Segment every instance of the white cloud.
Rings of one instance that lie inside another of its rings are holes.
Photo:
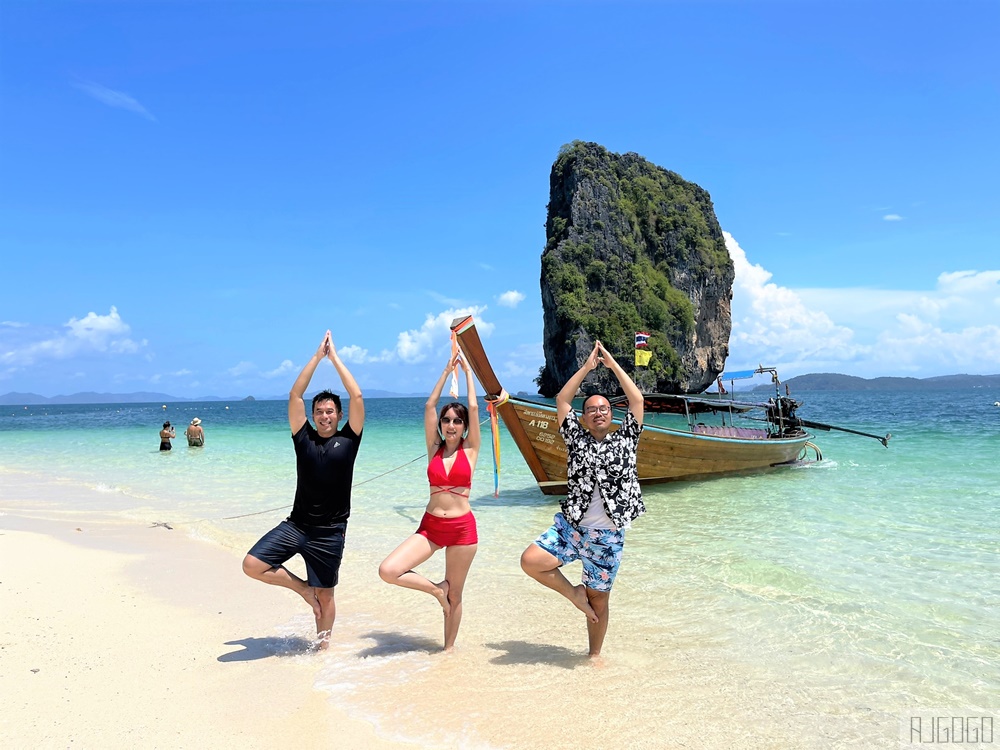
[[[792,290],[771,282],[772,274],[747,260],[745,252],[728,233],[723,233],[737,273],[734,288],[730,363],[732,370],[759,364],[775,364],[786,377],[806,372],[837,371],[867,377],[910,374],[921,377],[962,372],[989,374],[1000,372],[1000,326],[995,322],[1000,304],[1000,271],[965,271],[941,273],[929,290],[887,290],[867,288],[804,288]]]
[[[12,328],[23,328],[28,326],[28,324],[19,322],[11,321],[0,321],[0,326]]]
[[[938,276],[938,287],[949,293],[963,296],[985,294],[991,298],[994,303],[1000,302],[1000,271],[988,271],[984,272],[970,271],[960,271],[962,272],[943,273]]]
[[[897,214],[887,214],[883,216],[883,220],[888,221],[902,221],[904,217]]]
[[[257,368],[255,364],[247,361],[241,361],[236,365],[228,369],[229,374],[235,377],[240,377],[256,370]]]
[[[337,352],[340,357],[344,362],[351,363],[361,363],[365,362],[368,354],[368,350],[356,345],[349,345],[342,347],[338,347]]]
[[[514,308],[526,298],[524,294],[515,290],[510,290],[505,292],[498,297],[498,303],[502,306]]]
[[[156,118],[142,105],[134,98],[122,92],[113,90],[93,82],[80,82],[74,84],[76,88],[86,93],[94,99],[114,108],[122,109],[139,115],[155,123]]]
[[[351,345],[343,347],[337,347],[337,353],[344,362],[355,364],[363,364],[379,362],[391,362],[394,358],[394,353],[390,350],[383,350],[379,355],[369,355],[369,350],[356,345]]]
[[[807,306],[794,291],[777,285],[771,281],[772,274],[758,265],[750,264],[745,253],[729,233],[724,233],[726,244],[734,263],[736,273],[732,310],[733,328],[730,340],[730,363],[732,367],[747,367],[758,364],[796,365],[806,360],[824,359],[844,353],[857,354],[858,348],[852,341],[852,330],[836,324],[823,312]]]
[[[450,325],[455,318],[470,315],[476,316],[477,330],[483,335],[489,335],[495,326],[482,320],[481,315],[488,308],[479,306],[471,306],[460,308],[449,309],[435,315],[428,314],[421,328],[402,332],[398,335],[395,353],[399,359],[408,364],[422,361],[432,354],[444,349],[450,338]]]
[[[503,382],[517,381],[522,382],[526,380],[531,383],[539,373],[539,369],[544,362],[544,352],[542,343],[538,341],[530,344],[522,344],[506,354],[499,363],[498,374]]]
[[[297,369],[290,359],[284,359],[276,369],[261,373],[262,377],[270,379],[280,377],[296,371]]]
[[[88,340],[94,342],[100,348],[110,340],[114,342],[114,336],[128,334],[130,327],[122,321],[115,307],[111,307],[109,315],[102,316],[90,311],[83,319],[71,318],[66,325],[70,330],[72,335],[81,340]]]
[[[421,363],[431,356],[446,356],[449,351],[450,333],[450,325],[456,318],[472,315],[476,316],[477,330],[484,336],[490,335],[494,329],[493,325],[482,320],[481,315],[487,308],[483,306],[465,306],[453,307],[436,314],[427,314],[422,326],[418,329],[411,329],[398,333],[395,346],[391,349],[384,349],[377,354],[372,353],[366,348],[356,345],[337,346],[337,352],[343,361],[352,364],[363,364],[401,362],[407,364]]]
[[[83,319],[72,318],[63,326],[69,330],[64,335],[50,334],[39,340],[23,342],[8,349],[0,356],[0,361],[5,365],[28,366],[45,359],[63,359],[95,352],[103,353],[124,354],[136,353],[148,344],[147,340],[135,341],[129,338],[130,328],[121,318],[116,307],[112,306],[108,315],[99,315],[90,311]],[[15,326],[20,331],[24,331],[25,326]],[[31,331],[25,331],[29,336]]]

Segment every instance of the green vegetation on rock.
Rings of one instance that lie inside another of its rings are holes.
[[[631,371],[635,331],[648,331],[652,361],[635,376],[645,391],[688,392],[704,390],[724,367],[731,324],[729,303],[734,271],[708,192],[635,154],[615,155],[597,144],[578,141],[563,147],[551,170],[546,244],[542,256],[541,284],[545,326],[544,344],[546,360],[537,380],[542,395],[554,395],[589,353],[595,339],[600,339],[627,369]],[[617,392],[617,383],[609,373],[599,373],[596,388]]]

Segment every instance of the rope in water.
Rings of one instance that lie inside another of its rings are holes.
[[[421,454],[411,460],[380,474],[352,485],[352,489],[376,480],[395,472],[419,460],[427,458],[425,454]],[[283,506],[244,514],[220,518],[216,520],[232,520],[249,517],[291,508],[291,504]],[[481,424],[485,423],[489,419],[481,421]]]
[[[419,455],[413,459],[383,473],[352,485],[352,489],[383,477],[426,457],[423,455]],[[233,516],[223,517],[217,520],[231,520],[253,516],[290,508],[292,504],[275,508]]]

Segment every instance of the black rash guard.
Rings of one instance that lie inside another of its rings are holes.
[[[297,469],[297,484],[293,509],[288,520],[300,525],[311,526],[330,526],[348,521],[351,508],[351,492],[354,465],[362,435],[355,434],[348,423],[329,438],[322,438],[307,420],[301,429],[292,436],[295,448]]]

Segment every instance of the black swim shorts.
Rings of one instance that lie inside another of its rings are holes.
[[[319,527],[299,525],[285,519],[259,540],[247,554],[274,567],[279,567],[296,554],[300,554],[305,562],[307,573],[307,581],[310,586],[318,588],[332,588],[338,584],[346,531],[346,523]]]

